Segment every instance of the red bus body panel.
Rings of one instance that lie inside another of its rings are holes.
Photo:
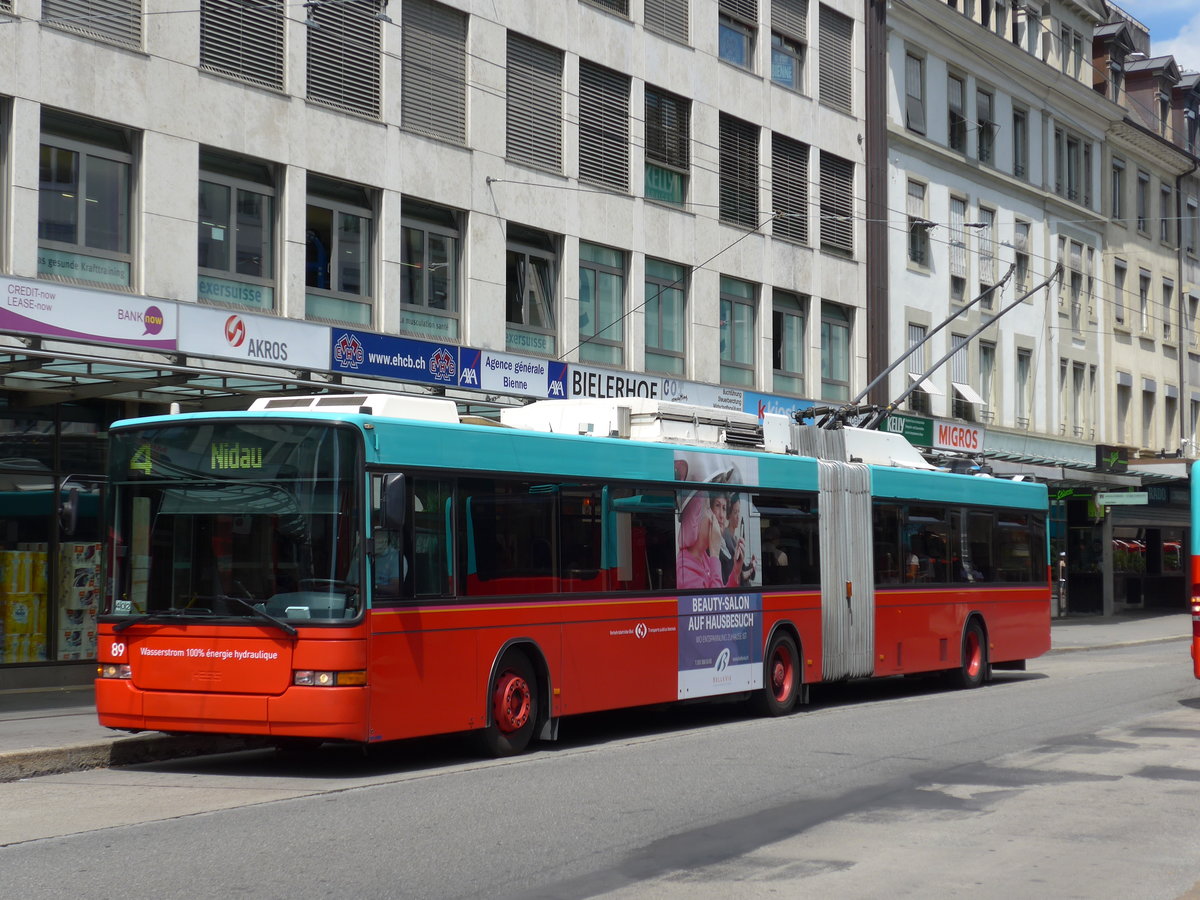
[[[110,624],[100,625],[99,661],[131,664],[133,678],[96,680],[100,724],[119,729],[380,741],[482,728],[486,723],[486,689],[492,668],[507,645],[515,641],[534,645],[544,660],[552,717],[667,702],[678,699],[679,628],[686,626],[676,597],[646,598],[520,599],[372,610],[363,622],[347,628],[301,628],[296,640],[270,627],[136,625],[114,635]],[[1033,658],[1049,650],[1049,585],[875,591],[875,675],[888,676],[954,668],[960,664],[962,634],[968,615],[983,616],[992,662]],[[778,627],[793,630],[800,640],[802,681],[819,683],[822,673],[820,592],[811,591],[762,594],[762,645]],[[293,669],[368,671],[366,687],[309,687],[290,684]]]

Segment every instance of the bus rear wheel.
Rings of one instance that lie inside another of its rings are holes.
[[[488,723],[482,733],[484,748],[488,754],[497,757],[516,755],[524,751],[530,743],[537,725],[538,711],[537,682],[533,668],[525,654],[518,651],[508,651],[502,658],[489,687],[488,696]]]
[[[952,676],[956,685],[965,689],[977,688],[986,681],[990,673],[987,645],[982,626],[978,619],[971,619],[963,633],[961,662],[960,667]]]
[[[756,696],[756,705],[762,714],[770,716],[782,716],[794,711],[800,692],[800,676],[799,653],[794,639],[788,633],[777,633],[771,641],[764,659],[764,686]]]

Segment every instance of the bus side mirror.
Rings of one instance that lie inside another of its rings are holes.
[[[68,489],[65,499],[60,497],[60,505],[58,511],[59,522],[64,535],[69,537],[74,535],[77,527],[79,503],[79,489],[73,486]]]
[[[397,531],[402,530],[405,524],[407,504],[406,491],[406,482],[404,474],[398,473],[384,475],[381,489],[380,502],[380,514],[379,523],[382,528]]]

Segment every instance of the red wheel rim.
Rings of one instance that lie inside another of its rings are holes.
[[[529,720],[531,708],[531,697],[529,685],[523,677],[510,671],[502,674],[497,681],[493,699],[493,716],[498,729],[504,733],[512,733],[522,728]]]
[[[965,652],[965,668],[968,675],[973,679],[979,675],[982,667],[982,646],[977,632],[972,631],[967,634]]]
[[[795,674],[792,658],[786,647],[781,645],[775,649],[771,662],[770,674],[772,694],[776,700],[781,702],[786,701],[792,691]]]

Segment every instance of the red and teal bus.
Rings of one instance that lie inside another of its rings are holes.
[[[580,713],[733,695],[747,695],[767,714],[783,715],[805,701],[812,683],[941,671],[966,688],[984,683],[993,667],[1020,668],[1050,647],[1050,588],[1044,485],[935,471],[897,435],[851,429],[820,431],[775,417],[763,429],[754,417],[648,401],[543,401],[503,413],[502,423],[461,419],[449,400],[364,395],[262,399],[249,411],[175,415],[124,421],[112,426],[104,605],[99,625],[96,694],[100,723],[116,729],[370,742],[475,730],[494,755],[521,752],[535,739],[554,739],[562,718]]]

